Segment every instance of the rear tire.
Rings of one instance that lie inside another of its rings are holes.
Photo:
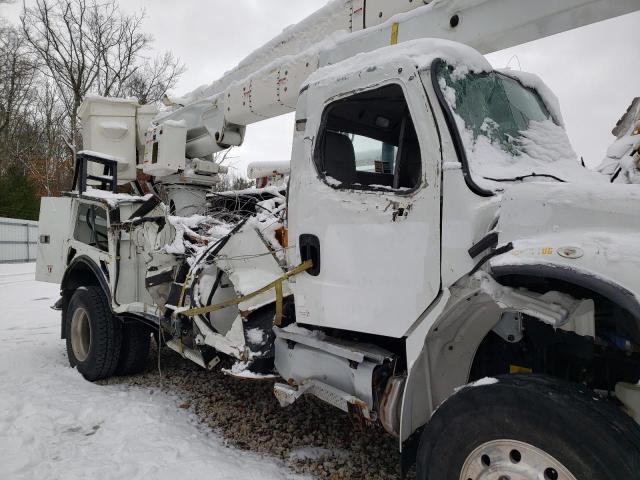
[[[143,372],[147,365],[150,347],[151,333],[147,326],[137,321],[130,321],[123,325],[122,342],[119,361],[116,371],[116,375],[132,375]]]
[[[78,371],[89,381],[94,381],[110,377],[114,374],[118,363],[122,339],[121,323],[114,318],[105,295],[98,286],[79,287],[72,296],[67,309],[65,321],[66,345],[69,362],[72,367],[77,367]]]
[[[422,480],[481,480],[487,478],[523,478],[557,480],[611,480],[640,478],[640,427],[617,407],[605,400],[595,398],[587,389],[548,377],[535,375],[510,375],[498,378],[498,383],[464,388],[446,401],[436,412],[423,432],[418,452],[417,479]]]

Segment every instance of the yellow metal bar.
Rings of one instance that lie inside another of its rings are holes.
[[[391,33],[391,39],[390,44],[395,46],[398,42],[399,27],[399,23],[395,22],[397,23],[393,23]]]
[[[282,295],[282,282],[311,268],[314,265],[310,259],[301,264],[264,287],[258,290],[237,298],[226,301],[219,304],[208,306],[190,309],[183,312],[176,312],[187,317],[192,317],[214,312],[240,303],[246,300],[248,300],[268,291],[273,288],[276,288],[276,295],[277,293],[277,285],[280,285],[281,297]]]

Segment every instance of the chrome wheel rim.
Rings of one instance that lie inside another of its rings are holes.
[[[87,357],[90,349],[90,336],[91,330],[87,311],[83,308],[79,308],[74,311],[71,321],[70,335],[71,337],[71,344],[74,356],[80,362],[84,361]]]
[[[459,480],[577,480],[565,466],[552,456],[540,449],[526,443],[514,440],[494,440],[483,444],[476,448],[467,458],[462,468]]]

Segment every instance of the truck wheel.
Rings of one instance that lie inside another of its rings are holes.
[[[584,480],[608,480],[637,478],[640,467],[640,427],[629,417],[608,401],[598,399],[586,389],[548,377],[533,375],[510,375],[497,378],[497,383],[483,382],[477,385],[463,388],[440,406],[423,432],[418,452],[417,479],[422,480]]]
[[[72,296],[67,310],[65,323],[66,333],[66,346],[70,365],[76,368],[89,382],[107,378],[113,375],[118,364],[121,342],[121,323],[114,319],[104,294],[99,287],[90,286],[78,288]]]
[[[123,325],[122,334],[122,342],[119,361],[115,373],[118,375],[133,375],[141,372],[146,368],[149,355],[150,345],[151,333],[147,326],[137,321],[131,321]]]

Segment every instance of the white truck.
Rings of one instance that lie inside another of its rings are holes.
[[[417,461],[418,479],[604,480],[640,477],[640,189],[631,185],[611,185],[606,177],[583,168],[570,146],[555,97],[535,75],[493,69],[481,54],[640,9],[637,0],[497,0],[435,1],[338,0],[286,31],[219,80],[180,99],[165,99],[169,108],[160,113],[135,101],[87,97],[82,110],[85,151],[78,153],[74,190],[59,198],[43,198],[41,207],[37,279],[61,284],[61,330],[71,364],[89,381],[140,371],[147,362],[151,331],[167,346],[206,369],[216,368],[222,355],[236,361],[226,373],[246,378],[273,378],[275,395],[284,407],[304,395],[315,396],[367,422],[379,423],[398,440],[404,470]],[[254,166],[264,188],[218,193],[211,188],[224,170],[215,160],[217,154],[243,141],[248,124],[295,110],[291,166]],[[126,183],[133,193],[114,193]]]

